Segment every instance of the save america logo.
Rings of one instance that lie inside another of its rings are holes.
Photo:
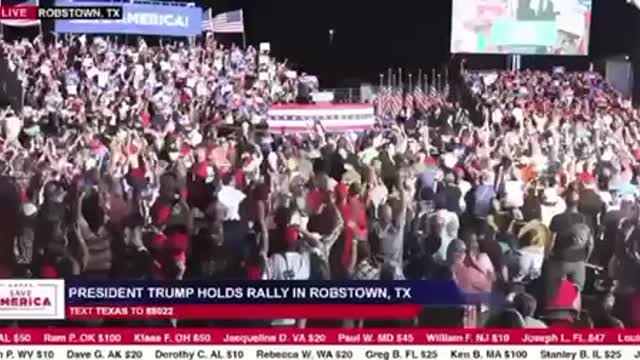
[[[31,319],[35,320],[56,319],[64,319],[64,280],[0,280],[0,319],[22,320]]]

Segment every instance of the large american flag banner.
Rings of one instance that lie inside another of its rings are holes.
[[[267,123],[269,127],[269,131],[274,133],[311,132],[315,130],[317,123],[321,124],[325,131],[330,132],[355,131],[362,131],[371,128],[375,125],[375,118],[374,107],[369,104],[314,104],[310,105],[290,104],[284,105],[272,105],[268,111]]]
[[[203,31],[210,31],[214,33],[244,33],[243,10],[236,10],[219,14],[211,18],[211,11],[204,12],[203,21]]]

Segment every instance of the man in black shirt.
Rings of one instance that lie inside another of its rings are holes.
[[[596,191],[595,180],[591,177],[582,183],[582,190],[580,193],[580,198],[578,206],[579,212],[587,217],[587,223],[591,229],[593,235],[597,235],[599,232],[600,226],[606,212],[606,204]]]
[[[550,230],[552,234],[551,254],[548,262],[549,270],[547,274],[555,277],[564,275],[568,277],[578,288],[582,289],[586,278],[586,271],[585,264],[593,248],[593,236],[586,217],[578,211],[578,205],[580,201],[580,197],[578,193],[574,191],[570,191],[567,196],[566,201],[567,208],[566,211],[553,217],[550,226]]]
[[[633,218],[633,214],[635,210],[635,198],[632,194],[627,196],[623,196],[620,200],[620,205],[618,209],[612,209],[605,214],[603,221],[604,232],[602,241],[599,242],[595,254],[597,254],[597,259],[596,259],[601,266],[607,266],[613,255],[621,224],[625,218]]]
[[[438,197],[441,197],[444,203],[447,210],[455,213],[459,216],[461,215],[462,211],[460,206],[460,202],[462,195],[461,191],[456,184],[455,179],[455,174],[452,172],[445,174],[444,185],[438,189]]]

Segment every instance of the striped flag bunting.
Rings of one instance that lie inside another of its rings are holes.
[[[40,19],[4,19],[0,20],[0,24],[4,26],[17,27],[25,27],[40,26]],[[39,0],[28,0],[14,5],[18,7],[21,6],[39,6]],[[0,0],[0,6],[2,3]]]
[[[367,104],[317,104],[309,105],[287,104],[285,105],[273,105],[268,109],[267,123],[269,127],[269,131],[273,133],[289,133],[312,132],[318,122],[328,132],[361,131],[372,128],[375,124],[375,115],[374,106]]]

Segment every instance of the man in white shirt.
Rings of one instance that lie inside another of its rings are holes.
[[[223,223],[224,241],[226,247],[234,254],[241,254],[244,247],[248,234],[248,224],[241,221],[240,210],[240,205],[247,196],[235,187],[233,174],[227,174],[223,179],[223,185],[217,194],[218,200],[224,209],[224,219]]]
[[[238,221],[241,219],[239,211],[239,207],[241,203],[247,196],[241,191],[235,188],[235,187],[232,183],[232,179],[228,179],[227,184],[222,186],[217,196],[220,203],[224,205],[225,209],[225,221]]]
[[[266,263],[265,276],[268,280],[309,280],[311,273],[310,253],[301,251],[300,242],[300,232],[297,227],[291,226],[286,230],[286,242],[289,248],[283,253],[277,253],[268,258]]]
[[[17,142],[21,131],[23,126],[22,121],[19,117],[14,114],[13,110],[8,110],[4,115],[4,134],[8,143]]]

